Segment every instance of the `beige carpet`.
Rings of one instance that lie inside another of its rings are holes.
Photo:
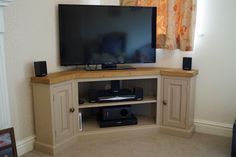
[[[183,138],[160,133],[156,131],[147,131],[142,130],[138,131],[118,132],[117,133],[107,134],[93,135],[81,136],[78,143],[72,147],[55,156],[58,157],[230,157],[231,139],[222,137],[202,134],[196,134],[191,138]],[[51,157],[51,156],[35,151],[29,153],[24,155],[23,157]]]

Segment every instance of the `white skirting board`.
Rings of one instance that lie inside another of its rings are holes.
[[[196,127],[196,132],[208,134],[221,136],[228,137],[232,137],[233,124],[229,124],[217,122],[204,120],[199,119],[195,119],[194,122],[194,123]]]
[[[35,136],[29,136],[29,137],[22,139],[24,140],[18,141],[16,143],[18,156],[20,156],[24,155],[24,154],[29,152],[33,150],[34,148]]]
[[[208,134],[221,136],[228,137],[232,137],[232,132],[233,124],[228,124],[216,122],[203,120],[197,119],[195,119],[194,123],[196,127],[196,132]],[[18,142],[17,143],[17,148],[18,156],[22,156],[22,155],[31,151],[34,149],[35,136],[30,136]]]

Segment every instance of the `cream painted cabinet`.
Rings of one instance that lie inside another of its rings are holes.
[[[189,132],[189,136],[191,133],[194,129],[193,121],[194,113],[194,96],[195,78],[175,77],[162,76],[162,80],[162,125],[165,130],[169,130],[169,132],[172,128],[175,132],[175,133],[180,132]]]
[[[53,87],[53,102],[54,114],[55,134],[55,138],[56,142],[62,141],[63,140],[69,137],[73,136],[73,127],[74,129],[73,122],[73,114],[75,111],[74,107],[73,106],[72,89],[72,84],[69,83],[61,86],[59,86]]]
[[[35,126],[36,134],[35,149],[51,154],[55,154],[59,152],[66,146],[68,146],[76,141],[79,132],[78,125],[78,105],[76,97],[77,90],[76,89],[76,84],[73,80],[61,83],[48,85],[49,84],[42,84],[34,83],[33,86],[34,110],[35,116]]]
[[[49,74],[44,77],[31,77],[34,105],[35,133],[36,137],[35,142],[35,150],[41,151],[50,154],[57,154],[78,141],[80,136],[97,133],[113,132],[119,130],[132,130],[149,128],[158,129],[159,127],[162,132],[188,137],[192,135],[194,131],[193,119],[194,115],[195,80],[198,70],[186,71],[180,69],[158,68],[137,68],[128,70],[92,71],[87,71],[80,69]],[[144,98],[140,101],[127,101],[103,103],[90,103],[87,101],[88,97],[88,89],[94,87],[104,89],[111,80],[121,80],[122,87],[132,89],[133,87],[142,86],[144,93]],[[96,117],[100,107],[122,106],[123,105],[132,105],[133,111],[136,115],[138,119],[138,124],[133,126],[128,126],[112,128],[100,128],[97,122]],[[79,104],[79,99],[81,100]]]
[[[187,94],[188,88],[187,90],[188,85],[188,81],[185,79],[181,79],[165,78],[164,81],[163,101],[163,125],[176,127],[181,128],[185,128],[186,124],[185,122],[186,116],[187,98]]]

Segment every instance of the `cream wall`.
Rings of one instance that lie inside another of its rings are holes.
[[[182,68],[182,57],[186,56],[193,57],[193,68],[199,69],[200,72],[198,76],[197,83],[195,111],[195,119],[198,121],[202,121],[219,122],[227,125],[227,124],[231,125],[236,117],[236,75],[236,21],[234,20],[236,1],[234,0],[228,0],[227,3],[223,0],[198,0],[198,13],[196,29],[195,47],[193,52],[167,51],[157,50],[157,63],[153,66],[168,67],[175,67]],[[111,4],[108,0],[102,0],[102,4]],[[120,0],[112,0],[113,5],[117,5]]]
[[[200,9],[202,14],[199,19],[201,23],[197,33],[194,52],[186,53],[177,51],[173,52],[165,52],[162,50],[157,50],[157,64],[151,64],[151,66],[181,67],[183,56],[193,56],[193,67],[199,69],[200,73],[197,80],[196,99],[196,106],[195,119],[200,120],[220,123],[225,124],[232,124],[236,114],[236,72],[235,68],[236,50],[236,22],[233,17],[236,13],[234,6],[236,6],[236,0],[228,0],[227,3],[223,0],[199,0]],[[8,84],[13,125],[15,126],[16,137],[18,141],[22,140],[34,134],[32,100],[32,93],[30,85],[30,77],[34,75],[32,62],[38,60],[46,60],[48,64],[48,72],[53,72],[63,70],[59,65],[57,25],[57,14],[56,7],[58,3],[69,3],[112,4],[117,4],[117,0],[88,0],[53,0],[15,0],[5,11],[5,19],[6,29],[5,38],[6,57]]]
[[[7,70],[8,85],[9,91],[12,117],[12,121],[15,128],[16,139],[19,141],[29,136],[34,135],[33,116],[32,93],[30,83],[30,77],[34,75],[33,66],[33,61],[43,60],[47,60],[48,73],[63,70],[59,65],[59,58],[57,28],[57,13],[56,9],[58,3],[100,4],[99,0],[65,0],[19,0],[15,0],[5,11],[5,26],[6,24],[5,46]]]
[[[193,54],[194,60],[194,66],[200,69],[200,73],[197,84],[196,103],[196,112],[195,116],[197,119],[201,119],[231,124],[236,117],[236,70],[236,26],[236,21],[233,20],[236,13],[235,7],[236,5],[236,0],[227,0],[227,2],[223,0],[199,0],[201,7],[199,11],[202,11],[198,19],[200,23],[199,24],[198,36],[196,40],[196,47]]]

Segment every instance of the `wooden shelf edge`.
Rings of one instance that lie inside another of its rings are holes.
[[[168,68],[166,69],[162,69],[160,72],[161,75],[165,76],[169,76],[184,77],[193,77],[197,75],[198,75],[199,71],[195,69],[191,70],[174,69],[168,69]]]
[[[114,70],[94,71],[86,71],[82,69],[71,70],[53,73],[46,75],[48,76],[42,77],[31,77],[31,82],[33,83],[50,84],[54,84],[72,80],[81,79],[96,79],[107,78],[112,77],[110,78],[117,77],[132,77],[136,76],[138,77],[154,75],[174,76],[179,77],[193,77],[197,75],[199,71],[194,69],[189,71],[175,68],[167,68],[161,67],[163,68],[153,67],[145,68],[139,68],[128,70]]]

